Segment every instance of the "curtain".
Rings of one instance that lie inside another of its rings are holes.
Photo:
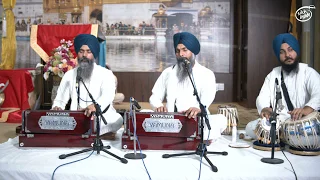
[[[1,60],[0,69],[13,69],[15,64],[16,56],[16,42],[15,23],[14,14],[12,10],[16,4],[16,0],[2,0],[2,2],[4,10],[4,15],[6,19],[6,27],[4,27],[6,30],[6,37],[2,37],[2,45]]]
[[[298,40],[297,27],[297,21],[295,17],[295,13],[297,9],[296,8],[296,0],[292,0],[291,3],[290,19],[290,23],[292,24],[292,35],[294,35]]]
[[[98,64],[103,67],[107,66],[106,65],[106,41],[102,41],[104,42],[100,42],[100,49],[99,58],[99,62]]]
[[[319,9],[314,10],[312,16],[312,20],[314,20],[315,24],[314,22],[315,27],[314,32],[314,67],[320,74],[320,50],[319,52],[320,46],[320,12],[319,10],[320,6],[320,1],[318,0],[316,0],[314,5],[315,5],[316,9],[317,8]]]

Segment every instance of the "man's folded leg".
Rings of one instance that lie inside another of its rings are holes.
[[[105,125],[101,119],[100,124],[101,122],[100,127],[101,127],[100,130],[101,139],[106,140],[115,140],[116,135],[117,131],[121,128],[123,124],[123,120],[122,116],[118,113],[112,112],[114,113],[109,113],[105,116],[106,122],[107,120],[107,125]]]
[[[217,114],[213,115],[208,115],[210,125],[211,129],[210,132],[209,141],[213,142],[217,140],[220,136],[221,138],[221,133],[226,129],[227,125],[227,119],[224,115],[220,114]],[[207,125],[204,119],[203,124],[204,122],[204,137],[203,135],[204,140],[207,140],[208,138],[209,131],[207,127]]]

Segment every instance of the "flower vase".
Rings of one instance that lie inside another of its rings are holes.
[[[53,84],[51,94],[51,100],[53,104],[55,98],[57,94],[57,91],[58,89],[62,78],[57,75],[53,75],[52,78],[53,82],[52,80]]]

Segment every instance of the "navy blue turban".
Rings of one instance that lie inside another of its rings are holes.
[[[182,32],[180,33],[176,33],[173,37],[175,51],[178,44],[181,43],[185,46],[186,46],[188,50],[189,50],[196,55],[200,52],[200,44],[198,40],[193,34],[186,32]]]
[[[273,49],[275,54],[279,61],[280,59],[280,48],[283,43],[287,43],[297,54],[298,56],[300,53],[300,49],[298,40],[292,35],[289,33],[284,33],[276,36],[273,41]]]
[[[94,35],[88,34],[79,34],[79,35],[75,37],[74,41],[74,45],[76,53],[78,53],[83,45],[87,45],[90,49],[90,50],[94,56],[94,57],[96,60],[99,55],[100,50],[100,46],[98,40]]]

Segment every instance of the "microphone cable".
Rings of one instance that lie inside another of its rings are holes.
[[[131,97],[130,99],[130,116],[132,117],[131,120],[132,123],[134,128],[134,136],[136,137],[134,137],[138,143],[138,147],[139,147],[140,154],[142,154],[142,152],[139,140],[138,139],[138,135],[136,133],[136,123],[134,126],[134,119],[132,119],[137,117],[133,116],[133,110],[132,112],[133,106],[133,102],[131,101]],[[146,166],[144,160],[144,158],[141,158],[142,161],[147,174],[149,178],[149,180],[153,180],[152,179]]]
[[[51,180],[54,180],[54,176],[57,169],[63,166],[77,162],[84,160],[88,158],[92,155],[94,151],[92,151],[90,155],[84,158],[73,161],[63,164],[62,164],[55,168],[55,170],[54,170],[52,175]]]
[[[207,140],[205,144],[202,141],[203,145],[202,143],[203,146],[201,147],[202,149],[202,153],[200,157],[200,164],[199,173],[198,180],[200,180],[201,176],[202,161],[205,150],[208,145],[210,135],[210,131],[212,131],[208,129],[208,133]],[[193,71],[189,72],[191,73],[192,78],[194,85],[194,86],[197,92],[196,84],[194,78]],[[206,113],[206,117],[203,118],[208,118],[208,116],[207,112]],[[204,120],[205,119],[202,119],[202,123]],[[206,109],[205,107],[205,112],[206,110],[207,111]],[[203,147],[204,146],[206,147]]]
[[[77,90],[77,89],[80,87],[76,88],[77,93],[77,97],[84,102],[88,103],[86,102],[91,102],[93,101],[89,101],[83,100],[80,96],[80,95]]]
[[[294,174],[295,178],[295,180],[297,180],[297,176],[293,166],[292,164],[285,154],[282,147],[280,147],[280,149],[283,154],[287,160],[290,164]]]
[[[200,157],[200,166],[198,180],[200,180],[201,175],[202,161],[204,153],[204,151],[206,147],[202,147],[203,149],[202,148],[202,153]],[[208,144],[210,133],[211,130],[209,130],[206,144],[203,144],[203,146],[208,146]]]
[[[297,180],[297,176],[292,164],[290,160],[288,159],[283,150],[285,148],[281,147],[280,142],[279,145],[281,151],[287,160],[290,164],[294,174],[296,180]],[[276,99],[274,99],[273,106],[275,108],[276,108],[276,110],[280,111],[277,109],[277,107],[275,107],[276,101]],[[276,87],[274,87],[274,90],[276,90]]]

